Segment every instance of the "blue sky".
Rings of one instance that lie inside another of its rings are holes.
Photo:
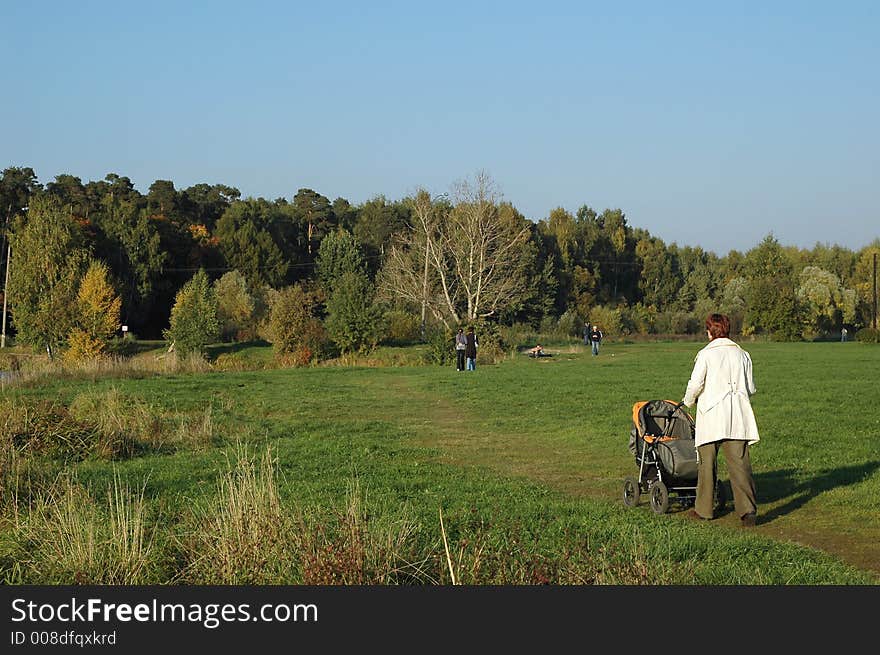
[[[678,245],[699,245],[722,255],[731,249],[748,250],[771,231],[783,244],[810,247],[818,242],[861,248],[880,235],[880,3],[872,2],[354,2],[0,2],[0,166],[32,166],[43,184],[66,172],[93,181],[113,172],[128,176],[143,193],[155,179],[171,179],[179,189],[201,182],[235,185],[245,196],[292,197],[301,186],[358,203],[380,194],[396,200],[420,186],[441,194],[457,180],[487,170],[508,200],[533,220],[545,218],[554,207],[622,208],[631,224]]]

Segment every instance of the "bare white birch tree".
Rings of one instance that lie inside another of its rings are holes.
[[[421,318],[423,327],[428,313],[449,328],[460,320],[455,310],[456,305],[454,292],[445,281],[447,277],[446,266],[438,261],[440,257],[440,247],[444,208],[438,205],[426,189],[418,189],[408,200],[411,216],[407,229],[394,237],[393,243],[387,252],[385,264],[377,280],[380,293],[387,299],[403,299],[421,307]]]
[[[411,198],[412,218],[407,230],[390,250],[379,286],[387,296],[402,298],[419,304],[448,328],[467,320],[491,316],[511,306],[525,291],[520,266],[522,251],[530,233],[529,224],[507,207],[499,205],[499,194],[493,181],[486,172],[478,172],[473,180],[464,180],[453,186],[453,206],[450,212],[440,211],[427,192],[422,189]]]

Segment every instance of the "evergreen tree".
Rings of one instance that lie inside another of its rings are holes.
[[[344,273],[336,282],[327,304],[328,315],[326,321],[327,330],[334,341],[343,352],[368,350],[374,348],[379,341],[382,331],[382,310],[374,303],[375,289],[365,275],[350,271]]]

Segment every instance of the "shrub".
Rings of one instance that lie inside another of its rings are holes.
[[[306,291],[302,285],[297,284],[285,288],[275,294],[272,299],[266,335],[273,346],[276,356],[283,365],[305,365],[326,355],[329,338],[325,329],[318,319],[313,316],[316,300],[314,295]]]
[[[571,310],[566,310],[560,317],[557,324],[557,330],[559,334],[567,336],[582,336],[583,322],[575,311]]]
[[[216,295],[218,304],[218,318],[221,328],[221,335],[224,340],[248,341],[254,338],[256,334],[255,314],[256,306],[255,298],[250,291],[246,280],[240,272],[234,270],[226,273],[220,278],[214,282],[214,291]]]
[[[411,343],[421,340],[420,321],[419,317],[414,314],[401,310],[392,310],[385,313],[386,334],[387,340],[393,343]]]
[[[621,320],[624,333],[629,334],[633,334],[646,335],[654,332],[657,314],[653,306],[647,307],[639,303],[623,309],[621,313]]]
[[[855,338],[858,341],[864,343],[880,343],[880,329],[866,327],[861,329],[856,333]]]
[[[451,363],[455,360],[454,347],[454,335],[452,331],[441,327],[436,327],[427,331],[426,336],[427,349],[425,355],[427,363],[441,365],[446,365]]]
[[[100,358],[104,355],[106,346],[105,342],[90,335],[80,328],[74,328],[68,338],[68,348],[63,354],[62,358],[64,362],[70,364],[78,362],[83,362]]]
[[[20,369],[20,359],[16,354],[0,351],[0,371],[16,371]]]
[[[612,308],[604,306],[595,306],[590,312],[589,320],[592,325],[598,325],[605,338],[614,337],[622,335],[621,312],[619,308]]]
[[[506,357],[509,347],[503,338],[497,324],[481,319],[476,320],[467,324],[474,327],[478,343],[477,354],[477,362],[485,364],[494,364]]]

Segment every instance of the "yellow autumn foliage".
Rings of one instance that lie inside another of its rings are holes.
[[[101,358],[105,355],[106,343],[100,339],[96,339],[80,328],[74,328],[71,332],[68,338],[68,348],[64,353],[62,359],[67,363],[74,363],[87,361]]]
[[[107,342],[119,328],[121,301],[109,281],[109,269],[103,262],[93,261],[81,280],[77,296],[77,325],[68,336],[68,348],[64,356],[65,361],[72,362],[99,358],[105,353]]]
[[[121,305],[121,301],[109,281],[109,269],[103,262],[93,261],[82,279],[77,297],[81,322],[81,328],[92,338],[100,340],[106,340],[113,336],[119,328]]]

